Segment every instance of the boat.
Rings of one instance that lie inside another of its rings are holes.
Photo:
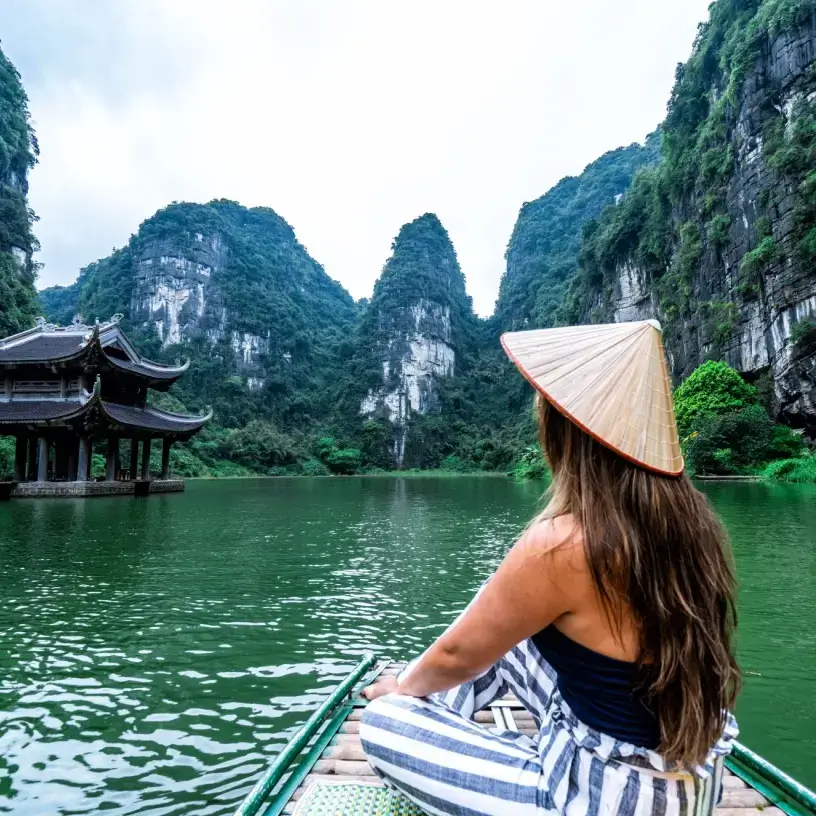
[[[367,762],[359,737],[360,720],[367,701],[359,695],[361,690],[381,675],[398,675],[406,666],[402,663],[377,660],[368,653],[295,734],[235,812],[235,816],[422,816],[425,812],[384,786]],[[741,744],[737,743],[725,763],[722,795],[715,816],[816,816],[816,794]],[[512,696],[492,702],[488,710],[477,712],[474,719],[484,725],[534,735],[537,730],[531,714]]]

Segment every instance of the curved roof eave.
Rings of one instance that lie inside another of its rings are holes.
[[[101,409],[108,421],[126,428],[160,434],[191,435],[200,430],[212,417],[212,411],[202,418],[189,415],[177,414],[150,407],[142,409],[130,406],[124,406],[100,400]]]
[[[83,415],[94,400],[91,398],[83,402],[63,402],[55,400],[25,400],[6,402],[0,402],[0,425],[22,425],[40,423],[47,423],[74,419]]]
[[[183,364],[176,366],[168,366],[152,362],[140,357],[136,360],[124,361],[106,354],[103,346],[102,352],[107,362],[113,367],[124,372],[149,379],[165,381],[174,380],[178,378],[188,370],[190,366],[189,357]]]

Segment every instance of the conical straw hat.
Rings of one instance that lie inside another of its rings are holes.
[[[501,339],[504,349],[528,381],[560,412],[594,438],[626,459],[660,474],[679,475],[685,469],[673,409],[671,385],[663,349],[660,325],[655,321],[642,322],[568,327],[510,333],[504,334]]]

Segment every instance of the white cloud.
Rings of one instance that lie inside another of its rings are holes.
[[[490,313],[504,266],[503,254],[521,204],[542,194],[564,175],[577,173],[606,150],[642,139],[663,117],[676,63],[687,58],[698,22],[707,15],[707,0],[573,0],[567,3],[521,0],[498,3],[469,0],[300,0],[296,3],[264,0],[4,0],[3,47],[22,73],[43,154],[31,178],[31,203],[40,216],[41,285],[70,282],[82,266],[124,244],[141,221],[172,200],[235,199],[247,205],[269,205],[290,222],[313,256],[356,297],[369,296],[399,226],[424,212],[435,211],[451,234],[478,311]]]

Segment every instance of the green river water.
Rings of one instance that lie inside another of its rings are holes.
[[[539,487],[494,477],[247,480],[190,483],[184,495],[66,501],[21,501],[0,506],[0,812],[29,816],[110,812],[118,814],[229,814],[298,725],[366,649],[399,660],[412,657],[447,624],[498,562],[537,505]],[[738,710],[743,742],[806,784],[816,784],[816,487],[713,483],[705,487],[733,536],[741,586],[739,654],[747,677]]]

